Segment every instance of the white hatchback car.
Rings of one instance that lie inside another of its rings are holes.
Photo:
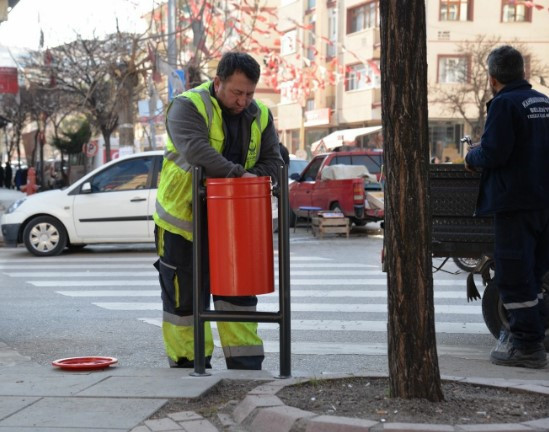
[[[39,256],[52,256],[60,254],[65,248],[80,248],[87,244],[150,242],[154,241],[154,224],[152,216],[155,206],[158,179],[162,163],[162,150],[136,154],[112,161],[96,169],[65,189],[41,192],[19,200],[12,204],[2,216],[1,226],[5,244],[12,247],[23,242],[31,254]]]
[[[66,248],[77,249],[89,244],[154,242],[154,222],[152,216],[155,210],[157,190],[163,159],[163,151],[151,151],[132,155],[112,161],[96,169],[65,189],[41,192],[19,200],[12,204],[1,218],[1,228],[6,246],[14,246],[24,243],[29,252],[37,256],[54,256],[59,254]],[[273,225],[277,225],[278,213],[273,205]]]

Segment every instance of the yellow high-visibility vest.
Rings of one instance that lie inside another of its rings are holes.
[[[179,153],[168,134],[162,168],[161,178],[157,193],[156,208],[153,217],[156,224],[170,232],[182,235],[185,239],[192,241],[192,168],[183,155]],[[222,153],[224,146],[224,138],[222,112],[217,100],[211,96],[210,87],[214,83],[210,81],[177,96],[190,99],[204,119],[208,127],[209,133],[209,143],[218,153]],[[266,129],[268,121],[268,109],[263,103],[253,100],[258,107],[258,114],[252,123],[250,141],[244,168],[248,170],[254,166],[259,158],[262,132]],[[172,107],[170,103],[167,112]]]

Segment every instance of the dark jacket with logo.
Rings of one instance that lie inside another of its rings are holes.
[[[487,105],[487,118],[484,132],[479,146],[470,150],[466,157],[466,161],[469,166],[482,169],[481,181],[476,214],[484,215],[509,211],[543,209],[549,208],[549,98],[543,94],[532,89],[530,84],[524,80],[518,80],[506,85]]]

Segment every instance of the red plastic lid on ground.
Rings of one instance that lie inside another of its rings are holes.
[[[109,367],[109,366],[118,362],[116,358],[111,357],[95,356],[89,357],[75,357],[60,359],[53,361],[51,365],[67,370],[90,370],[101,369]]]

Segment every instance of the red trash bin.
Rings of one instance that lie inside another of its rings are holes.
[[[273,245],[271,200],[271,177],[248,177],[246,178],[212,178],[206,180],[207,213],[208,217],[210,272],[210,290],[213,295],[228,296],[250,296],[274,292]]]

